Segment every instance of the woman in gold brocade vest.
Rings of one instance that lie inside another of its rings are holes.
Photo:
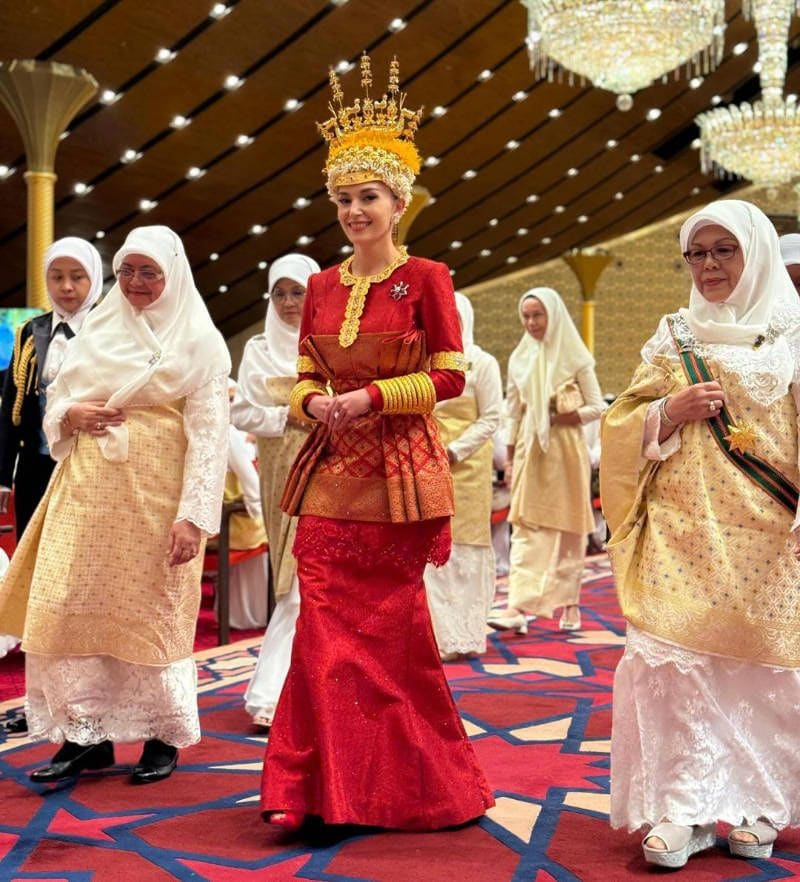
[[[691,216],[681,227],[680,242],[693,282],[688,308],[664,317],[642,351],[642,361],[629,387],[608,409],[602,432],[601,491],[612,536],[609,545],[621,606],[628,623],[626,649],[615,675],[611,770],[611,822],[614,827],[651,828],[642,845],[646,861],[660,866],[681,867],[692,853],[714,845],[717,820],[733,825],[727,841],[733,855],[768,858],[779,829],[800,822],[800,775],[795,721],[800,700],[800,571],[797,530],[800,303],[781,260],[777,236],[768,218],[752,203],[728,200],[713,203]]]
[[[527,631],[527,615],[552,616],[555,608],[563,608],[559,626],[566,631],[580,628],[580,591],[587,534],[594,529],[591,501],[589,456],[581,426],[599,418],[605,407],[594,370],[594,358],[585,346],[560,296],[551,288],[532,288],[521,297],[518,309],[525,332],[509,360],[507,391],[507,453],[506,478],[511,484],[510,521],[513,527],[511,542],[508,609],[495,611],[488,621],[493,628]]]
[[[493,458],[493,435],[499,423],[503,399],[501,373],[496,359],[473,342],[474,313],[471,303],[464,295],[456,292],[456,303],[461,325],[464,352],[467,359],[466,385],[462,395],[437,405],[434,414],[451,464],[455,496],[455,514],[452,522],[453,544],[449,561],[442,567],[427,566],[425,576],[428,601],[438,647],[444,661],[455,661],[469,655],[483,653],[486,648],[486,619],[494,596],[495,580],[495,562],[491,539],[491,517]]]
[[[355,253],[342,263],[309,278],[300,333],[299,381],[291,396],[291,414],[314,425],[290,472],[282,503],[285,512],[299,517],[294,549],[302,598],[289,673],[276,710],[265,759],[260,805],[266,822],[296,828],[308,814],[332,824],[352,823],[403,829],[438,829],[480,817],[493,801],[450,694],[433,637],[422,578],[426,562],[445,563],[449,552],[453,493],[448,462],[431,412],[437,400],[458,396],[464,387],[464,360],[451,280],[446,265],[410,256],[393,242],[392,231],[408,204],[419,158],[412,140],[420,114],[403,107],[396,60],[391,64],[388,95],[344,107],[338,77],[331,73],[336,115],[321,127],[328,144],[328,190],[338,209],[338,220]],[[362,84],[368,91],[372,81],[369,58],[361,60]]]
[[[269,302],[263,334],[251,338],[246,344],[239,372],[239,387],[231,408],[234,425],[255,435],[258,443],[262,503],[265,519],[276,604],[262,643],[256,668],[245,694],[245,707],[256,725],[267,727],[271,725],[276,705],[288,671],[300,600],[295,561],[291,551],[296,529],[296,519],[283,513],[279,503],[290,467],[310,431],[310,424],[296,419],[289,414],[289,396],[295,384],[300,325],[308,277],[321,269],[312,258],[300,254],[289,254],[279,258],[270,265],[268,278]]]

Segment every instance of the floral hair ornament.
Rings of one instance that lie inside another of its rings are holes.
[[[328,146],[328,157],[323,173],[327,175],[327,190],[333,198],[337,187],[352,185],[378,180],[386,184],[396,196],[404,199],[407,207],[411,200],[413,182],[421,167],[421,160],[413,140],[422,116],[422,108],[414,111],[404,107],[406,95],[399,90],[399,63],[395,56],[390,63],[388,89],[378,101],[370,97],[369,91],[372,85],[371,60],[364,52],[360,61],[361,83],[365,97],[355,99],[351,106],[344,106],[343,93],[338,75],[331,68],[329,76],[333,100],[328,104],[333,116],[317,126]]]

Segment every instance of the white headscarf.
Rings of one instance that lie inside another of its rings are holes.
[[[296,367],[299,339],[299,327],[295,327],[281,320],[276,309],[271,304],[267,311],[263,333],[252,338],[247,342],[239,372],[238,379],[244,399],[256,404],[269,405],[271,401],[266,394],[265,380],[280,377],[295,377],[297,372]],[[320,271],[320,266],[312,259],[302,254],[288,254],[278,259],[271,265],[268,278],[270,295],[280,278],[287,278],[306,288],[309,276]]]
[[[541,287],[531,289],[522,296],[517,307],[521,320],[523,303],[530,298],[536,298],[541,302],[547,314],[548,321],[544,339],[539,343],[526,330],[509,359],[509,374],[519,390],[526,409],[523,431],[528,439],[535,433],[543,450],[547,451],[549,445],[551,397],[564,382],[575,377],[582,368],[595,365],[594,359],[579,334],[560,296],[553,288]]]
[[[166,226],[146,226],[132,230],[112,261],[115,273],[127,255],[140,254],[151,259],[163,271],[165,285],[161,296],[147,308],[137,309],[129,303],[117,282],[100,305],[87,316],[82,333],[74,340],[49,395],[48,410],[57,411],[63,402],[104,401],[111,407],[166,404],[182,399],[217,376],[230,373],[230,358],[225,342],[213,323],[204,302],[195,285],[189,263],[179,236]],[[112,462],[127,461],[128,433],[124,425],[110,428],[98,441],[104,456]],[[57,437],[48,438],[53,451]]]
[[[57,318],[54,323],[61,321],[69,322],[71,329],[77,333],[84,318],[102,294],[103,274],[101,257],[96,248],[86,240],[76,237],[64,237],[53,242],[46,251],[44,257],[44,271],[46,276],[52,263],[57,259],[65,257],[76,260],[84,269],[90,281],[90,290],[83,304],[73,313],[63,313],[49,294],[52,308]]]
[[[474,311],[471,302],[465,295],[460,292],[455,292],[456,306],[461,325],[463,350],[468,362],[472,361],[477,353],[481,351],[479,347],[474,343]]]
[[[797,309],[797,294],[783,264],[776,231],[764,213],[753,204],[740,200],[721,200],[710,204],[694,214],[683,225],[680,232],[681,252],[687,251],[693,235],[702,227],[717,224],[729,231],[738,241],[744,260],[744,271],[729,297],[719,304],[707,301],[693,283],[688,308],[678,310],[700,342],[751,346],[757,337],[765,335],[768,327],[778,312]]]
[[[800,234],[787,234],[779,237],[779,244],[782,258],[785,266],[796,265],[800,264]]]

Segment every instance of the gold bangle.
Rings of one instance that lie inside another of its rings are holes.
[[[300,422],[307,423],[312,423],[317,421],[308,415],[304,408],[305,399],[312,393],[316,392],[322,394],[328,394],[324,384],[318,381],[305,379],[299,382],[294,386],[290,394],[289,403],[290,415]]]
[[[455,351],[443,351],[434,353],[430,357],[430,362],[431,370],[450,370],[466,372],[468,365],[466,357],[463,352]]]

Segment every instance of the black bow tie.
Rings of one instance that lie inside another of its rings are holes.
[[[53,331],[51,338],[52,339],[60,332],[62,332],[68,340],[75,336],[74,332],[67,322],[61,322],[57,323]]]

